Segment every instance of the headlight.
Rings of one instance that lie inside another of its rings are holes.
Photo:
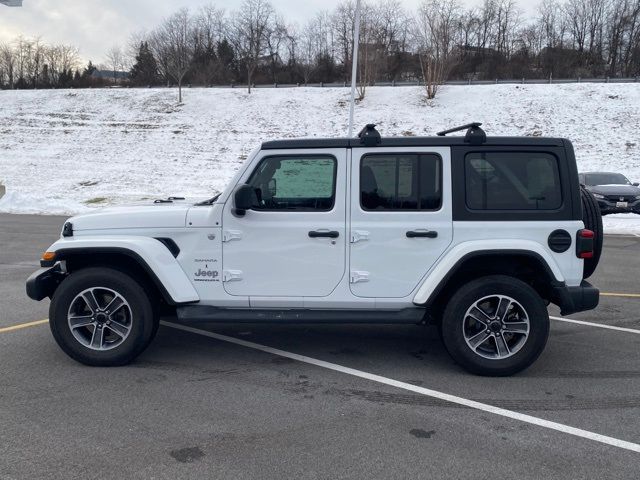
[[[597,199],[605,199],[605,196],[597,193],[593,193],[593,196]]]

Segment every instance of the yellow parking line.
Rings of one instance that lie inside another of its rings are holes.
[[[600,293],[601,296],[618,297],[636,298],[640,298],[640,294],[626,293]]]
[[[18,330],[36,326],[48,323],[49,319],[43,319],[45,320],[36,321],[5,327],[0,328],[0,333],[6,333]]]

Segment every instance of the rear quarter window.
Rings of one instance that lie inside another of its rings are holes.
[[[465,199],[467,207],[472,210],[518,210],[522,211],[557,210],[562,206],[562,190],[557,157],[551,153],[539,152],[471,152],[466,154],[464,159],[465,179]]]

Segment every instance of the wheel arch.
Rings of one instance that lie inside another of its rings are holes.
[[[75,239],[71,241],[61,240],[55,243],[48,251],[55,252],[55,262],[64,262],[66,272],[70,273],[84,268],[101,266],[123,271],[133,276],[146,285],[148,290],[152,290],[156,293],[169,305],[185,304],[199,301],[199,297],[193,286],[180,265],[169,249],[161,242],[152,238],[117,238],[101,244],[99,239]]]
[[[505,250],[492,250],[488,249],[469,252],[461,256],[434,287],[431,291],[417,292],[413,302],[424,306],[439,316],[450,298],[460,286],[478,278],[493,275],[505,275],[520,279],[534,288],[542,298],[550,302],[557,302],[555,286],[564,285],[564,281],[559,280],[547,261],[540,253],[530,250],[521,249]],[[418,296],[422,293],[422,297]]]
[[[57,259],[65,262],[67,272],[70,273],[92,267],[102,267],[114,269],[130,275],[141,283],[148,290],[152,289],[152,293],[158,294],[168,305],[175,305],[175,301],[162,282],[144,259],[135,252],[122,248],[102,247],[104,248],[74,248],[64,249],[57,252]]]

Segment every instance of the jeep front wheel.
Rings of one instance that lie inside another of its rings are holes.
[[[453,295],[445,309],[442,326],[442,335],[446,348],[455,361],[472,373],[489,376],[505,376],[519,372],[531,365],[541,354],[546,344],[549,331],[549,316],[543,300],[533,288],[516,278],[504,276],[488,276],[473,281],[463,286]]]
[[[50,327],[57,344],[72,358],[84,364],[94,366],[117,366],[129,363],[139,355],[147,346],[152,336],[156,321],[151,304],[144,290],[134,279],[122,272],[113,269],[96,267],[78,271],[66,278],[57,289],[50,306]]]

